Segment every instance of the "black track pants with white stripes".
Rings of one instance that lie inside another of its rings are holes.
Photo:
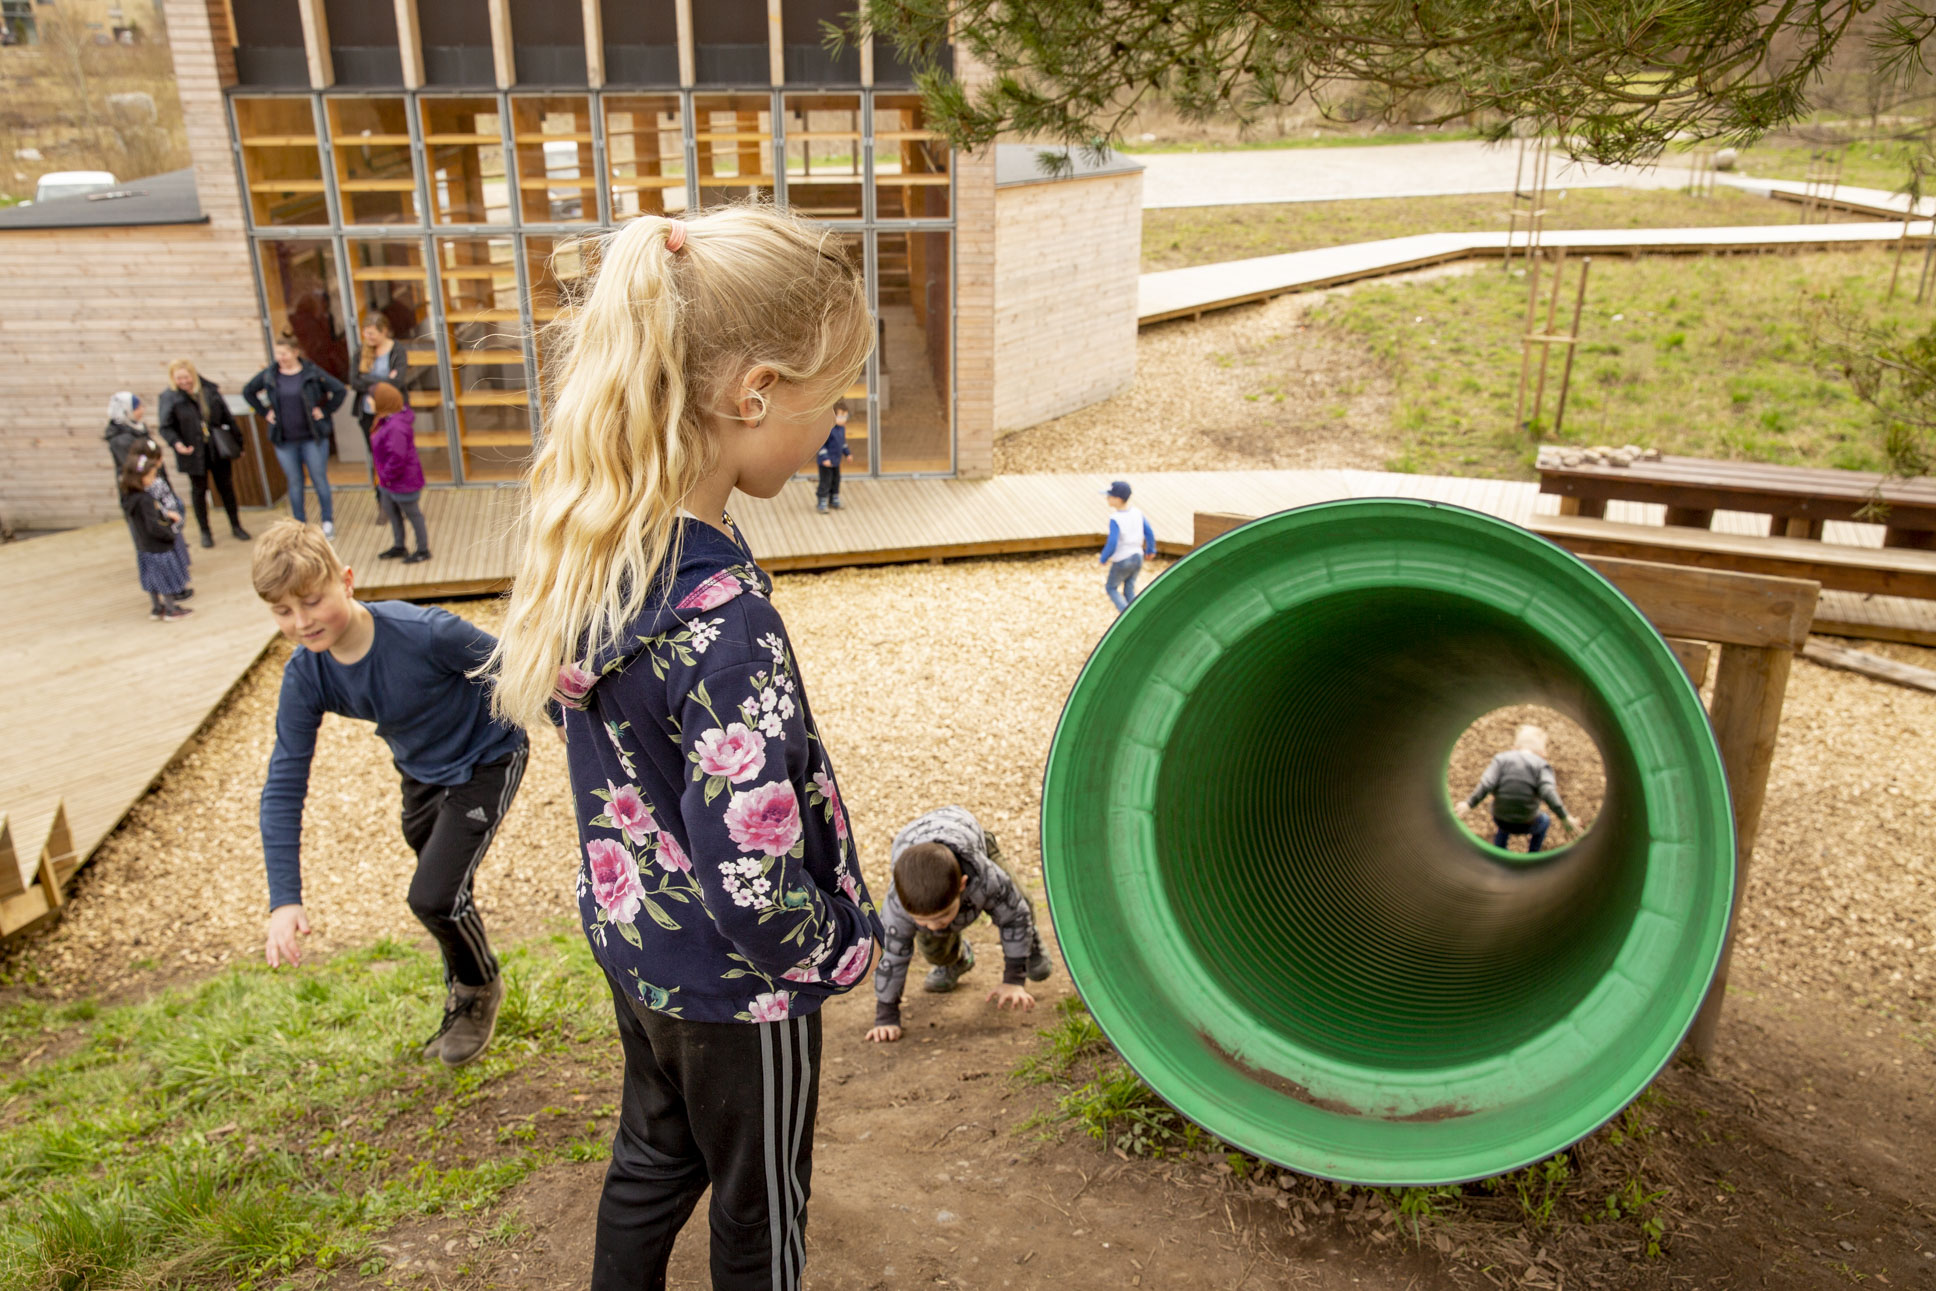
[[[711,1274],[714,1291],[793,1291],[801,1285],[821,1053],[820,1014],[767,1023],[695,1023],[651,1012],[612,982],[625,1065],[621,1112],[599,1207],[591,1285],[594,1291],[659,1291],[666,1286],[667,1266],[675,1238],[710,1183]]]
[[[402,829],[407,844],[419,855],[408,896],[409,907],[440,945],[448,978],[469,986],[484,985],[498,977],[498,965],[473,902],[473,885],[476,871],[517,791],[529,752],[522,747],[512,756],[475,767],[470,782],[450,787],[425,784],[404,775],[402,783]]]

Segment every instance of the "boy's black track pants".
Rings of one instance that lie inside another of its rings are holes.
[[[521,748],[509,757],[475,767],[470,782],[450,787],[426,784],[403,776],[402,832],[408,845],[419,855],[408,896],[409,907],[440,945],[448,978],[468,986],[482,986],[496,979],[499,969],[472,898],[476,870],[517,793],[528,755],[528,748]]]
[[[593,1291],[661,1291],[675,1237],[710,1183],[711,1285],[718,1291],[793,1291],[801,1285],[821,1051],[820,1014],[767,1023],[695,1023],[652,1012],[611,980],[625,1062],[622,1106],[598,1213],[592,1280]]]

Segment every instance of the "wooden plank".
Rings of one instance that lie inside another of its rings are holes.
[[[1711,1058],[1728,980],[1734,936],[1743,909],[1760,816],[1777,740],[1785,690],[1794,657],[1792,650],[1729,645],[1722,648],[1709,716],[1724,765],[1732,802],[1736,837],[1734,899],[1719,965],[1707,996],[1691,1028],[1687,1042],[1702,1059]]]
[[[1797,650],[1807,639],[1820,586],[1812,581],[1743,574],[1605,557],[1582,557],[1616,585],[1664,635],[1754,648],[1771,647]]]
[[[1707,642],[1668,637],[1667,644],[1697,689],[1704,685],[1711,651]]]
[[[1832,644],[1812,637],[1802,648],[1804,658],[1823,666],[1856,673],[1877,680],[1925,692],[1936,693],[1936,670],[1925,669],[1880,656]]]
[[[1536,516],[1527,527],[1579,554],[1608,556],[1817,581],[1823,588],[1936,600],[1936,552],[1860,548],[1791,538],[1748,537],[1681,528],[1664,528],[1574,517]]]

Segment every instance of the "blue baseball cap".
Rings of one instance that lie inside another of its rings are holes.
[[[1107,495],[1127,502],[1131,495],[1131,488],[1127,482],[1119,480],[1114,482],[1103,492]]]

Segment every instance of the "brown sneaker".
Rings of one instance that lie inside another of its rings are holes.
[[[504,983],[501,976],[486,985],[474,987],[453,982],[439,1031],[426,1042],[422,1051],[425,1058],[436,1056],[448,1067],[460,1067],[480,1057],[493,1036],[497,1017],[504,995]]]

